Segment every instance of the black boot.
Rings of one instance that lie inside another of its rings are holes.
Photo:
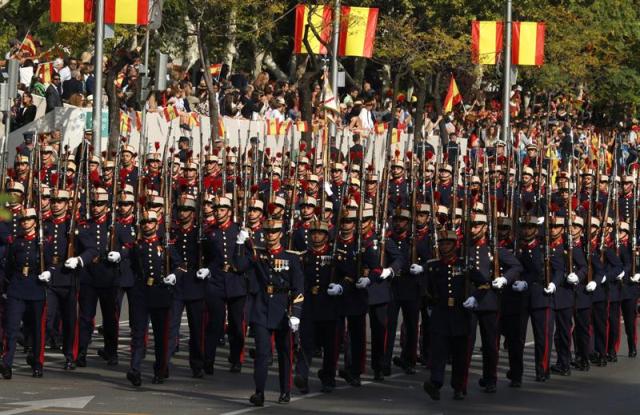
[[[264,405],[264,393],[262,392],[257,392],[251,396],[249,400],[255,406],[259,407],[263,407]]]
[[[126,376],[133,386],[137,387],[141,386],[141,374],[138,370],[131,369],[127,372]]]

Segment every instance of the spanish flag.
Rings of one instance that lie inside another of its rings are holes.
[[[131,117],[125,112],[121,110],[120,111],[120,135],[123,136],[128,136],[131,132]]]
[[[209,72],[212,77],[216,78],[220,76],[222,67],[222,66],[221,62],[220,64],[213,64],[209,66]]]
[[[93,22],[93,16],[92,12],[93,6],[93,0],[50,0],[50,18],[51,22],[89,23]]]
[[[55,71],[53,66],[53,62],[39,63],[36,73],[36,76],[40,79],[43,84],[50,84]]]
[[[271,119],[267,120],[266,130],[266,134],[269,136],[275,136],[279,134],[280,126],[280,122],[276,119]]]
[[[179,113],[175,105],[170,105],[166,107],[165,107],[163,111],[163,114],[167,122],[171,122],[171,121],[179,116]]]
[[[538,22],[514,22],[512,25],[512,64],[517,65],[530,65],[541,66],[544,62],[544,52],[545,24]]]
[[[141,25],[147,25],[148,21],[149,7],[148,0],[105,0],[105,24],[118,24]]]
[[[296,6],[296,14],[294,38],[294,53],[302,53],[327,54],[327,49],[316,37],[313,33],[312,26],[326,45],[330,44],[332,25],[332,7],[320,5],[320,6],[300,4]],[[307,51],[303,41],[305,30],[307,23],[311,26],[308,31],[307,39],[310,45],[311,51]]]
[[[191,112],[189,115],[189,126],[193,128],[195,126],[200,127],[200,115],[196,112]]]
[[[141,111],[137,111],[135,112],[136,122],[136,128],[140,133],[142,130],[142,115]]]
[[[115,85],[117,89],[121,89],[123,85],[124,81],[126,77],[124,73],[122,72],[120,72],[116,77],[116,78],[114,81],[114,85]]]
[[[355,7],[343,6],[341,9],[339,42],[338,51],[339,56],[354,56],[372,58],[378,14],[378,8]]]
[[[223,118],[219,116],[218,119],[218,136],[219,138],[223,138],[225,135],[225,128],[223,120]]]
[[[392,129],[391,140],[391,145],[400,143],[401,134],[401,130],[398,128],[394,128]]]
[[[297,130],[301,133],[310,131],[309,130],[309,125],[307,121],[298,121],[296,122],[296,126]]]
[[[374,130],[375,134],[379,135],[384,134],[384,133],[387,128],[387,123],[383,123],[375,122],[374,125]]]
[[[35,57],[36,55],[36,47],[35,42],[31,34],[27,34],[24,39],[20,47],[20,49],[23,53],[23,57]]]
[[[472,63],[479,64],[496,65],[503,50],[503,30],[504,26],[503,22],[491,21],[472,21]]]
[[[451,77],[450,83],[447,94],[444,101],[443,113],[448,113],[452,111],[454,106],[462,102],[462,96],[459,91],[458,87],[453,75]]]

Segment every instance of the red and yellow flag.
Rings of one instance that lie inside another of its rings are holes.
[[[199,114],[196,112],[191,112],[189,115],[189,125],[192,129],[195,126],[200,127],[200,114]]]
[[[378,8],[355,7],[343,6],[341,9],[339,42],[338,51],[339,56],[354,56],[372,58],[378,14]]]
[[[451,77],[450,83],[447,94],[444,101],[443,109],[443,113],[448,113],[452,111],[454,106],[462,102],[462,96],[459,91],[457,84],[453,75]]]
[[[400,143],[401,134],[401,130],[397,128],[393,128],[392,130],[391,139],[391,144],[396,144]]]
[[[140,133],[142,130],[142,115],[141,111],[137,111],[135,112],[136,122],[136,128]]]
[[[176,106],[174,105],[168,105],[168,106],[164,108],[163,113],[164,116],[166,121],[169,122],[178,117],[179,117],[179,112]]]
[[[310,131],[309,130],[309,125],[307,121],[298,121],[296,122],[296,126],[297,130],[301,133]]]
[[[219,116],[218,119],[218,136],[219,138],[223,138],[225,135],[225,128],[223,120],[223,118]]]
[[[495,65],[498,61],[503,49],[503,30],[504,26],[503,22],[491,21],[472,21],[472,62],[476,64],[482,64]]]
[[[544,52],[545,24],[538,22],[514,22],[512,25],[512,64],[517,65],[530,65],[541,66],[544,62]]]
[[[148,0],[105,0],[105,24],[119,24],[142,25],[147,25],[149,9]]]
[[[130,135],[131,131],[131,117],[125,112],[121,110],[120,111],[120,135],[122,136],[126,136]]]
[[[388,126],[387,123],[383,123],[375,122],[374,125],[374,130],[375,134],[379,135],[384,134]]]
[[[311,28],[312,26],[325,44],[329,44],[331,38],[332,22],[332,6],[310,6],[303,4],[296,5],[296,15],[294,37],[294,53],[309,53],[306,48],[303,42],[305,30],[307,23],[311,26],[308,31],[307,39],[311,49],[310,53],[319,54],[327,54],[327,48],[316,38]]]
[[[209,66],[209,72],[211,75],[211,76],[216,78],[220,76],[222,68],[222,64],[220,63],[218,64],[213,64]]]
[[[31,34],[27,34],[24,39],[20,47],[20,49],[23,53],[23,57],[35,57],[36,55],[36,47],[35,42]]]
[[[39,63],[36,73],[36,76],[40,79],[43,84],[50,84],[55,71],[53,66],[53,62]]]
[[[93,0],[50,0],[50,18],[51,22],[91,23],[93,20],[92,7],[93,9]]]
[[[275,119],[269,119],[265,122],[267,122],[266,127],[266,134],[269,136],[275,136],[279,134],[280,128],[280,121],[274,118]]]

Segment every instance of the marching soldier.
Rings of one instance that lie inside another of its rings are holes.
[[[157,232],[157,215],[153,212],[143,212],[140,223],[141,231],[140,237],[131,251],[132,265],[136,275],[136,282],[132,305],[134,312],[131,317],[137,320],[132,324],[131,343],[131,358],[130,367],[126,376],[133,386],[139,387],[142,383],[141,366],[145,351],[145,339],[150,319],[152,326],[154,339],[155,355],[153,384],[161,384],[168,375],[169,347],[169,333],[171,322],[171,309],[173,302],[174,287],[177,281],[177,273],[184,272],[181,261],[172,244],[163,243]]]
[[[215,198],[214,205],[214,213],[216,220],[216,226],[209,235],[204,249],[207,266],[198,270],[196,276],[201,279],[207,279],[205,286],[205,300],[209,317],[205,338],[205,360],[204,371],[208,374],[213,374],[213,367],[215,360],[218,341],[224,335],[225,313],[228,320],[227,330],[230,346],[229,362],[231,363],[230,371],[237,374],[241,371],[244,355],[244,311],[247,292],[247,281],[237,263],[240,252],[239,245],[243,245],[249,235],[247,231],[243,230],[232,219],[232,202],[228,197],[220,196]]]
[[[25,208],[20,218],[20,234],[9,240],[3,278],[8,280],[6,309],[5,348],[0,365],[0,373],[4,379],[11,379],[13,362],[16,349],[16,342],[20,323],[30,314],[31,320],[28,326],[31,331],[33,358],[31,362],[33,377],[38,378],[43,377],[46,315],[46,286],[51,281],[52,241],[49,236],[42,240],[37,231],[37,217],[36,210],[32,208]]]
[[[277,403],[288,403],[290,399],[291,353],[291,332],[298,332],[304,299],[304,277],[299,257],[285,250],[281,243],[282,231],[282,222],[268,219],[264,224],[266,247],[260,250],[251,262],[258,289],[252,302],[250,313],[250,322],[255,332],[256,350],[256,357],[254,368],[255,393],[250,397],[250,402],[256,406],[263,406],[269,360],[271,356],[271,337],[275,337],[275,345],[278,357],[280,394]],[[238,235],[237,244],[242,246],[248,235],[242,231]],[[238,263],[240,270],[244,264]]]

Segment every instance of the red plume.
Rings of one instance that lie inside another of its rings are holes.
[[[170,154],[173,154],[175,152],[175,148],[174,147],[170,147],[169,150]]]
[[[203,180],[203,187],[206,189],[208,189],[213,186],[213,185],[215,178],[216,177],[210,176],[206,176]]]
[[[555,202],[552,202],[550,206],[550,211],[553,212],[557,212],[561,209],[560,208]]]
[[[90,173],[90,177],[89,178],[91,182],[94,186],[100,186],[101,182],[100,176],[97,170],[95,170]]]
[[[427,151],[425,155],[426,159],[426,160],[430,160],[433,156],[435,154],[431,151]]]
[[[276,178],[272,180],[272,190],[273,192],[277,192],[280,190],[281,186],[281,181],[278,179]]]
[[[253,149],[249,149],[251,150],[248,150],[248,158],[254,159],[253,158]]]
[[[304,141],[300,143],[300,152],[304,152],[305,151],[307,146],[305,141],[304,143]]]
[[[258,190],[258,185],[255,185],[255,184],[251,186],[250,190],[251,194],[255,194]]]
[[[276,158],[280,158],[282,157],[282,153],[281,152],[277,152],[276,154]]]
[[[505,210],[505,202],[504,198],[501,198],[497,200],[497,210],[501,212]]]
[[[274,203],[269,203],[268,206],[268,211],[269,215],[273,215],[278,206]]]
[[[7,174],[8,178],[13,179],[15,177],[15,173],[13,168],[8,168],[7,170]]]
[[[101,154],[104,160],[105,159],[107,158],[107,151],[102,151]]]
[[[242,179],[239,175],[237,178],[236,176],[236,183],[238,186],[242,186]]]
[[[270,156],[271,152],[271,150],[268,146],[266,149],[265,147],[265,154],[268,156]]]
[[[51,175],[51,183],[52,187],[57,187],[58,185],[59,178],[59,174],[56,172]]]
[[[435,191],[433,197],[435,203],[438,205],[441,199],[441,193],[439,191]]]
[[[444,152],[446,153],[443,153],[443,160],[444,164],[447,164],[449,156],[448,152]]]
[[[215,148],[212,153],[214,156],[218,156],[219,152],[219,148]]]
[[[205,145],[204,148],[207,153],[209,152],[210,148],[210,146],[209,145]]]
[[[589,211],[590,205],[590,201],[588,200],[584,200],[581,205],[584,210]]]
[[[398,158],[400,155],[400,150],[396,149],[394,153],[396,158]]]
[[[159,151],[160,145],[161,144],[157,141],[155,142],[154,143],[154,147],[156,151]]]
[[[232,149],[231,149],[233,153],[237,153],[237,147],[232,147]]]
[[[578,200],[577,196],[573,195],[571,199],[571,209],[573,210],[577,209],[578,204]]]
[[[470,166],[470,159],[468,155],[464,155],[466,156],[463,156],[463,161],[466,166]]]
[[[529,166],[531,163],[531,161],[529,157],[525,157],[524,162],[523,160],[523,165],[525,166]]]
[[[406,156],[409,160],[412,160],[413,158],[413,152],[411,151],[407,151]]]
[[[500,164],[504,164],[506,160],[505,156],[502,155],[498,157],[497,163]]]
[[[121,180],[126,180],[128,174],[126,169],[125,168],[121,168],[119,172],[120,181]]]
[[[146,196],[143,195],[138,198],[139,205],[140,204],[142,206],[146,205]]]
[[[127,142],[127,138],[126,136],[122,136],[121,139],[122,143],[126,143]]]

